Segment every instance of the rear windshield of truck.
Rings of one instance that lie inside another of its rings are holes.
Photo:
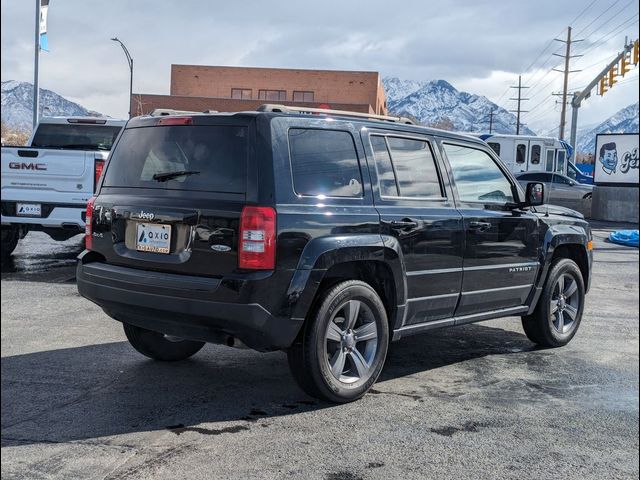
[[[231,193],[245,193],[248,144],[246,127],[230,126],[153,126],[126,129],[114,149],[105,176],[103,185],[109,187],[147,188],[156,189],[201,191]]]
[[[110,150],[114,142],[122,127],[118,126],[94,125],[68,124],[40,124],[37,129],[32,142],[32,147],[45,148],[56,148],[86,150],[97,150],[106,151]]]

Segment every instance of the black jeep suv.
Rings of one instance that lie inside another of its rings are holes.
[[[307,393],[337,402],[352,401],[366,393],[382,370],[390,341],[437,328],[508,316],[521,316],[525,333],[533,342],[550,348],[567,344],[579,328],[592,265],[592,236],[587,222],[574,211],[540,204],[544,185],[529,183],[525,193],[488,146],[478,139],[408,124],[401,119],[265,105],[255,112],[137,117],[129,122],[113,148],[96,194],[87,207],[86,250],[78,257],[77,278],[79,293],[100,306],[111,317],[123,323],[127,339],[141,353],[156,360],[182,360],[196,353],[207,342],[249,347],[261,351],[286,350],[293,375]]]

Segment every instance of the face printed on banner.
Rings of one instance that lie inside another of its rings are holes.
[[[610,175],[616,172],[618,161],[617,148],[616,143],[612,142],[603,145],[600,150],[599,157],[599,161],[602,165],[602,169],[606,174]]]

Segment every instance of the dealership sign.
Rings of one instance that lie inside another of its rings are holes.
[[[594,181],[597,185],[638,185],[639,181],[639,170],[640,166],[639,147],[639,136],[636,132],[635,134],[597,134],[596,143]]]

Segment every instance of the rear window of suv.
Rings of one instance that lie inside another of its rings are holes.
[[[110,150],[114,142],[122,127],[109,125],[54,124],[48,124],[44,123],[39,125],[32,141],[32,146],[42,148],[57,148],[87,150]]]
[[[155,126],[126,129],[114,149],[105,175],[104,186],[217,192],[230,193],[245,193],[246,187],[248,144],[246,127],[232,126]]]

